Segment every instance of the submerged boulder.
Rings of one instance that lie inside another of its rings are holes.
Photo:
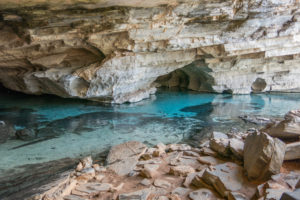
[[[15,132],[16,132],[14,128],[14,126],[9,123],[4,121],[0,121],[0,144],[6,142],[9,137],[14,136]]]
[[[244,167],[246,171],[249,178],[252,179],[266,180],[270,178],[271,175],[279,173],[282,165],[285,153],[285,148],[286,148],[284,143],[278,139],[271,137],[265,133],[257,132],[253,132],[248,135],[245,141],[244,154]]]
[[[29,140],[35,139],[36,135],[34,130],[33,129],[29,129],[26,128],[19,130],[16,131],[16,135],[18,139],[26,141]]]

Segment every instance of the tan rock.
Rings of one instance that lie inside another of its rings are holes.
[[[295,143],[290,143],[286,145],[285,156],[284,155],[284,160],[293,160],[300,159],[300,142],[293,142]]]
[[[144,168],[141,172],[140,175],[147,178],[152,178],[156,177],[159,173],[158,174],[159,165],[155,164],[146,164],[145,163]]]
[[[106,161],[108,164],[108,169],[115,171],[118,175],[126,175],[128,174],[134,169],[138,162],[139,157],[143,154],[145,153],[147,147],[143,144],[139,142],[134,141],[130,141],[122,144],[117,145],[111,148],[111,149],[107,157]]]
[[[279,173],[284,158],[285,150],[285,144],[279,140],[271,137],[264,133],[255,132],[248,135],[245,142],[244,153],[244,167],[247,173],[247,176],[251,179],[256,179],[265,180],[269,179],[271,175]]]
[[[170,174],[172,174],[176,176],[186,176],[190,173],[196,172],[195,171],[195,169],[190,166],[184,165],[178,165],[180,166],[175,166],[170,168]]]

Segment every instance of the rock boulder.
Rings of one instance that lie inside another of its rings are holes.
[[[244,167],[247,173],[247,176],[251,179],[255,179],[264,180],[269,179],[271,175],[279,173],[282,165],[285,153],[285,144],[278,139],[271,137],[265,133],[257,132],[253,132],[248,135],[245,141],[244,154]]]

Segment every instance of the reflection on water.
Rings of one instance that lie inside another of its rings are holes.
[[[135,104],[112,105],[105,105],[94,102],[79,100],[63,99],[52,96],[29,96],[13,93],[1,93],[0,104],[0,120],[5,120],[14,124],[17,129],[24,128],[33,128],[37,136],[29,141],[23,141],[12,138],[5,143],[0,144],[0,179],[7,181],[8,171],[10,180],[15,175],[29,173],[31,165],[50,163],[57,160],[69,159],[73,160],[89,154],[96,155],[107,149],[111,146],[129,140],[137,140],[152,145],[159,142],[170,143],[184,141],[194,144],[213,130],[228,131],[233,127],[244,129],[254,126],[244,122],[237,117],[241,115],[260,115],[268,117],[281,117],[289,110],[299,108],[300,94],[271,94],[237,95],[199,94],[192,92],[159,91],[155,97]],[[0,198],[4,187],[0,181]],[[66,165],[71,163],[66,161]]]

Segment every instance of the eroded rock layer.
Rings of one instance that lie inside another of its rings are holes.
[[[155,91],[157,78],[162,79],[159,83],[166,86],[183,84],[188,88],[201,91],[243,93],[271,91],[300,91],[300,82],[298,78],[300,74],[300,22],[299,0],[173,0],[169,1],[161,0],[144,1],[138,0],[114,0],[110,1],[100,0],[47,1],[43,0],[29,1],[1,0],[0,5],[0,82],[9,89],[32,94],[53,94],[65,97],[75,97],[114,103],[133,102],[146,98]],[[188,65],[188,69],[182,70],[188,78],[181,84],[167,77],[161,77]]]

